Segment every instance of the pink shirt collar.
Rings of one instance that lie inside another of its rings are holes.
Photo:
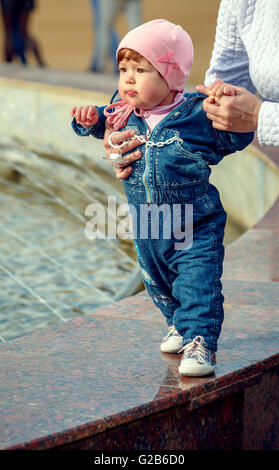
[[[169,105],[157,106],[149,110],[146,110],[143,115],[148,125],[151,130],[166,116],[174,109],[185,101],[184,93],[182,92],[178,92],[175,96],[173,103]]]

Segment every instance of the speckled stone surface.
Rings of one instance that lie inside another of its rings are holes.
[[[216,373],[211,377],[194,379],[178,376],[179,356],[160,353],[159,345],[166,330],[164,319],[144,292],[98,310],[91,316],[81,317],[54,328],[42,330],[7,343],[0,345],[0,449],[150,449],[279,449],[278,405],[279,401],[279,358],[278,349],[279,327],[279,267],[278,246],[279,224],[279,199],[266,216],[228,248],[224,271],[225,319],[218,352]],[[272,159],[278,165],[279,159],[277,155]]]
[[[179,356],[160,353],[158,345],[166,328],[160,317],[154,315],[153,307],[144,293],[137,296],[138,319],[129,316],[127,309],[129,299],[119,302],[121,314],[117,315],[117,306],[111,307],[111,316],[98,314],[91,318],[78,318],[59,327],[39,331],[1,346],[1,390],[0,394],[1,410],[1,448],[46,449],[86,440],[90,436],[110,431],[121,425],[121,433],[127,433],[122,427],[136,420],[143,420],[147,426],[154,413],[169,413],[169,409],[180,407],[184,413],[208,404],[232,393],[238,393],[245,388],[259,382],[262,374],[278,364],[274,327],[266,332],[265,320],[261,314],[256,314],[258,332],[250,329],[251,317],[249,301],[238,311],[227,316],[218,357],[218,365],[214,377],[198,379],[181,378],[178,373]],[[146,437],[145,428],[142,424],[140,444],[145,448],[153,445]],[[243,314],[247,315],[246,327],[242,322],[242,329],[235,328]],[[129,432],[129,442],[139,438],[139,429],[133,433]],[[104,445],[104,436],[98,436],[97,443]],[[149,319],[143,318],[149,308],[151,314]],[[213,426],[218,427],[217,416]],[[257,346],[260,339],[262,347]],[[113,440],[115,447],[118,440]],[[131,299],[135,309],[136,303]],[[95,448],[91,442],[90,448]]]

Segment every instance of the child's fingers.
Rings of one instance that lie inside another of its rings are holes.
[[[236,93],[233,87],[228,85],[227,84],[224,88],[224,94],[230,96],[235,96],[236,94]]]
[[[86,121],[87,119],[88,108],[87,106],[83,106],[81,110],[81,112],[80,117],[82,121]]]
[[[88,109],[87,118],[89,120],[95,120],[96,116],[98,116],[97,110],[92,106]]]
[[[216,98],[215,97],[210,95],[210,97],[209,95],[207,99],[206,97],[206,101],[209,103],[215,103],[216,105]]]
[[[221,98],[222,95],[223,97],[225,86],[223,85],[218,86],[220,87],[216,87],[215,92],[215,96],[217,100]]]
[[[201,93],[205,94],[209,94],[210,91],[209,91],[207,86],[203,85],[197,85],[196,87],[197,91],[199,91]]]
[[[75,117],[77,122],[79,122],[81,119],[81,107],[77,107],[75,111]]]
[[[90,122],[94,121],[94,114],[95,116],[94,109],[93,111],[91,106],[90,108],[88,108],[86,116],[86,120]]]
[[[230,96],[235,96],[236,93],[235,92],[233,87],[229,85],[223,84],[214,90],[214,95],[216,100],[219,100],[223,95]]]
[[[216,85],[217,84],[213,83],[209,85],[208,88],[211,92],[216,86]]]
[[[98,120],[98,114],[96,109],[92,106],[86,106],[85,108],[84,106],[81,112],[81,119],[85,124],[90,126],[95,124]]]
[[[214,96],[218,96],[219,94],[218,92],[221,88],[222,90],[222,85],[218,84],[214,84],[211,89],[211,95]]]
[[[224,83],[221,79],[217,78],[216,78],[215,82],[209,85],[209,90],[210,88],[211,92],[215,92],[219,87],[224,85]]]
[[[95,109],[91,106],[87,105],[81,108],[81,116],[80,116],[83,121],[87,121],[90,120],[90,111],[93,109],[91,108]]]
[[[217,96],[218,90],[222,89],[223,85],[224,87],[224,83],[221,79],[217,78],[216,78],[215,82],[210,85],[209,84],[210,95],[215,96]]]
[[[70,110],[70,114],[75,117],[77,123],[83,126],[84,127],[89,127],[95,124],[98,120],[98,113],[96,109],[96,108],[91,105],[84,105],[86,106],[75,107]]]
[[[75,116],[76,120],[79,121],[85,121],[89,118],[89,114],[88,113],[90,108],[91,108],[95,109],[91,106],[88,105],[84,106],[76,107],[72,108],[70,112],[72,116]]]
[[[196,88],[199,92],[206,94],[210,96],[211,95],[213,96],[218,88],[223,82],[221,79],[217,78],[216,78],[215,82],[207,86],[205,85],[197,85]]]

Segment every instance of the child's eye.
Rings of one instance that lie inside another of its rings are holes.
[[[140,73],[144,73],[145,71],[145,69],[141,68],[137,68],[137,72]]]
[[[119,71],[120,69],[120,73],[121,71],[123,73],[127,71],[127,68],[123,67],[120,67]]]

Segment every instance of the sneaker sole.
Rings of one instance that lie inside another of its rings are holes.
[[[168,353],[178,353],[181,349],[183,346],[181,341],[180,345],[174,346],[176,345],[171,346],[169,345],[168,347],[166,343],[161,343],[160,348],[161,352]]]
[[[199,371],[195,370],[181,371],[179,366],[178,370],[180,374],[180,375],[194,377],[201,377],[213,374],[215,372],[215,368],[213,369],[202,372],[201,370]]]
[[[166,353],[178,353],[181,348],[163,349],[165,348],[160,347],[161,352]]]

